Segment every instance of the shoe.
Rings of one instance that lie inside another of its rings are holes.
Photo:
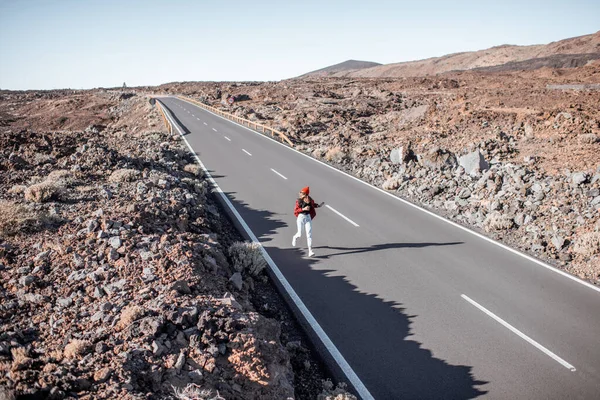
[[[308,256],[311,257],[315,255],[315,253],[311,250],[309,250]]]
[[[292,246],[294,247],[296,246],[296,242],[297,238],[295,235],[292,240]]]

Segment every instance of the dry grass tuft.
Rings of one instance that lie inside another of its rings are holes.
[[[9,194],[13,194],[18,195],[23,194],[27,188],[27,186],[23,185],[16,185],[12,187],[8,191]]]
[[[323,389],[322,393],[317,396],[317,400],[357,400],[357,397],[350,393],[346,389],[346,384],[340,383],[336,388],[330,380],[324,380],[323,383]]]
[[[329,162],[334,162],[338,163],[342,161],[346,156],[346,154],[342,151],[340,147],[333,147],[328,150],[325,154],[325,159]]]
[[[22,205],[13,202],[5,201],[0,201],[0,236],[12,236],[24,231],[32,229],[38,224],[46,222],[44,218]]]
[[[385,190],[395,190],[399,188],[400,184],[398,178],[394,177],[390,178],[383,183],[382,188]]]
[[[216,396],[211,389],[203,389],[199,386],[195,384],[189,384],[184,388],[176,388],[172,386],[174,394],[176,399],[181,400],[225,400],[217,391]]]
[[[71,172],[67,170],[56,170],[54,171],[53,171],[47,176],[46,181],[51,182],[61,183],[65,185],[66,185],[70,184],[73,180],[73,176]]]
[[[483,226],[486,232],[498,230],[506,230],[511,229],[514,225],[514,220],[508,216],[504,214],[498,212],[494,212],[489,214],[484,221]]]
[[[199,177],[202,177],[203,175],[203,171],[199,164],[188,164],[186,166],[185,164],[184,171],[185,171]]]
[[[135,180],[140,174],[140,172],[134,169],[118,169],[113,172],[108,179],[109,182],[117,183],[120,182],[131,182]]]
[[[11,368],[12,371],[22,370],[27,368],[31,365],[32,361],[27,352],[26,348],[22,347],[11,348],[11,354],[13,358],[13,362]]]
[[[586,257],[590,257],[596,254],[600,253],[600,232],[591,232],[581,235],[583,236],[579,237],[574,247],[574,252],[578,254]]]
[[[74,339],[65,347],[64,352],[64,357],[68,359],[74,359],[85,354],[89,348],[89,342],[82,340]]]
[[[259,243],[237,242],[230,246],[229,253],[233,260],[234,268],[240,272],[246,272],[253,276],[257,276],[266,268],[266,262],[262,255]]]
[[[59,350],[54,350],[48,353],[48,359],[55,362],[61,362],[64,356],[63,352]]]
[[[45,202],[52,199],[58,199],[62,193],[64,189],[62,185],[57,182],[51,181],[45,181],[40,183],[32,185],[25,190],[25,199],[28,201],[40,203]]]
[[[135,321],[140,318],[144,315],[144,310],[140,307],[136,305],[132,306],[128,306],[122,310],[119,322],[116,329],[121,330],[125,328]]]

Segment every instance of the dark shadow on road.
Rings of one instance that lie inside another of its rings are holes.
[[[366,294],[358,287],[350,283],[336,271],[330,269],[324,270],[327,265],[326,259],[304,258],[303,252],[295,248],[281,248],[267,245],[273,235],[282,234],[281,229],[294,224],[293,216],[279,216],[266,210],[255,210],[237,198],[234,193],[225,193],[229,199],[267,251],[296,292],[338,349],[374,397],[380,399],[471,399],[488,393],[480,387],[488,382],[476,380],[472,372],[472,367],[467,365],[454,365],[433,356],[431,351],[415,340],[410,340],[412,320],[419,316],[407,314],[400,303],[382,300],[377,294]],[[388,249],[404,249],[461,244],[457,243],[399,243],[378,245],[361,248],[328,247],[337,250],[348,250],[336,254],[351,254]],[[342,372],[335,365],[322,344],[316,339],[316,335],[309,330],[309,334],[335,376],[343,378]],[[298,308],[291,306],[295,314],[299,315]],[[281,285],[275,281],[276,286],[281,289]],[[290,300],[285,293],[283,297]]]
[[[161,100],[160,102],[170,115],[178,126],[180,127],[183,132],[184,136],[192,132],[179,120],[179,119],[169,106],[168,106]],[[176,129],[173,130],[176,131]]]
[[[444,246],[464,244],[464,242],[431,243],[427,242],[426,241],[422,243],[393,243],[373,245],[368,247],[359,247],[353,248],[347,247],[325,246],[318,246],[313,249],[321,249],[344,250],[339,252],[316,256],[313,258],[323,259],[327,259],[332,256],[356,254],[382,250],[406,248],[420,248],[432,246]]]

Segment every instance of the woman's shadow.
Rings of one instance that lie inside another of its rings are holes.
[[[420,243],[399,243],[377,244],[366,247],[348,247],[326,246],[318,246],[313,248],[320,249],[340,250],[340,251],[323,255],[315,256],[312,258],[323,259],[327,259],[334,256],[346,255],[371,252],[376,251],[392,249],[409,248],[420,248],[432,246],[445,246],[462,244],[465,242],[451,242],[443,243],[424,242]]]

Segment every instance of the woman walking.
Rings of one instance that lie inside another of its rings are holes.
[[[296,242],[298,238],[301,238],[303,225],[305,228],[309,253],[308,252],[309,258],[315,254],[312,250],[312,221],[316,216],[316,208],[322,207],[325,203],[317,204],[315,202],[309,195],[310,191],[309,187],[305,187],[300,192],[295,205],[294,214],[297,219],[297,232],[293,237],[292,242],[292,246],[296,246]]]

